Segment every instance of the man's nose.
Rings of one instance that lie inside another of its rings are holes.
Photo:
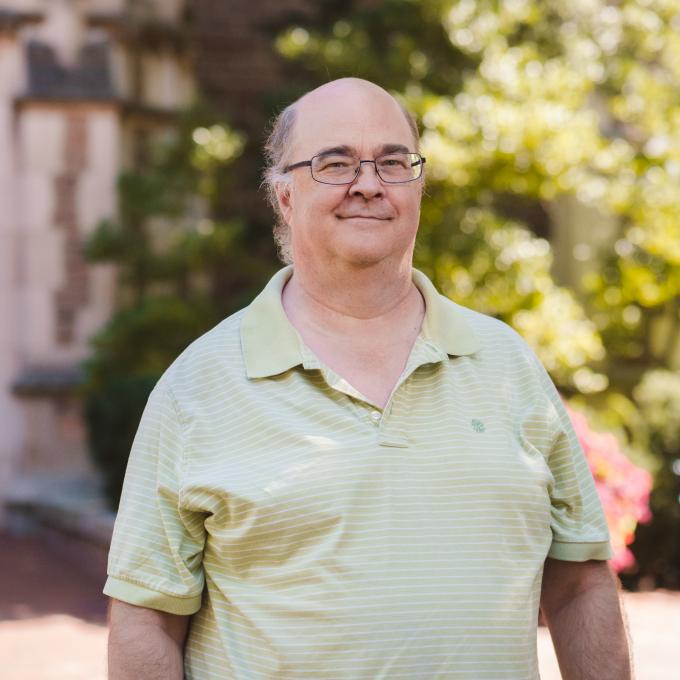
[[[378,176],[374,161],[361,161],[360,167],[357,177],[351,185],[349,191],[350,195],[361,195],[365,198],[371,198],[377,196],[382,196],[384,192],[384,187]]]

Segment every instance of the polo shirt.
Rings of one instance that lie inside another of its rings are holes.
[[[129,603],[192,617],[185,649],[185,672],[187,680],[366,680],[385,679],[538,679],[536,646],[538,606],[545,557],[577,561],[610,558],[607,527],[586,461],[556,389],[527,344],[505,323],[458,305],[440,295],[424,274],[412,271],[426,306],[424,321],[405,368],[384,410],[378,407],[320,361],[304,343],[284,313],[280,294],[293,269],[280,270],[248,308],[232,315],[188,347],[161,378],[150,397],[133,444],[111,546],[105,594]]]

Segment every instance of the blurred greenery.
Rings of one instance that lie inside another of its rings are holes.
[[[597,425],[616,433],[629,457],[655,474],[652,524],[642,528],[636,545],[637,570],[627,577],[630,585],[643,576],[656,585],[680,587],[680,516],[678,448],[662,433],[680,431],[680,420],[671,418],[667,401],[652,398],[651,375],[662,375],[673,386],[679,375],[667,369],[680,366],[680,204],[676,192],[680,168],[680,5],[666,0],[576,0],[509,0],[389,0],[379,3],[326,0],[316,19],[285,27],[277,38],[278,51],[298,67],[298,80],[287,87],[289,98],[330,79],[352,75],[377,81],[398,96],[422,121],[421,149],[427,158],[428,187],[415,259],[443,291],[458,302],[506,320],[530,342],[562,392]],[[552,274],[553,217],[564,197],[585,207],[579,218],[593,219],[597,212],[615,217],[619,233],[599,251],[584,243],[588,271],[575,291],[558,284]]]
[[[86,254],[92,262],[116,263],[120,296],[119,310],[92,341],[94,352],[85,365],[86,381],[83,388],[90,449],[104,476],[106,492],[112,507],[117,508],[126,461],[143,406],[156,380],[187,345],[226,316],[249,303],[276,267],[269,235],[266,245],[253,238],[254,229],[241,216],[225,215],[224,192],[229,192],[234,180],[233,164],[245,145],[244,136],[218,120],[206,105],[198,104],[178,121],[174,131],[149,139],[144,163],[120,176],[118,220],[100,222],[87,243]]]
[[[677,538],[680,525],[680,372],[655,369],[647,372],[633,393],[648,427],[648,448],[655,460],[656,481],[650,504],[654,519],[651,523],[639,527],[636,534],[635,549],[642,572],[652,584],[677,587],[680,582],[680,542]]]
[[[508,321],[530,342],[564,395],[588,413],[594,425],[616,433],[626,454],[654,473],[653,520],[633,546],[638,568],[628,576],[630,586],[643,577],[660,586],[679,587],[680,528],[676,439],[680,422],[667,411],[678,399],[657,400],[657,385],[676,385],[680,360],[680,203],[675,192],[680,175],[680,10],[673,0],[575,0],[567,4],[561,0],[386,0],[380,3],[321,0],[313,16],[277,27],[276,47],[288,62],[289,75],[278,91],[263,94],[263,101],[284,103],[328,79],[350,75],[368,78],[393,91],[422,121],[422,150],[427,159],[427,188],[415,261],[453,300]],[[238,220],[228,216],[220,197],[234,187],[233,166],[242,148],[244,166],[252,167],[258,152],[229,127],[193,114],[181,123],[173,141],[156,148],[145,168],[122,176],[120,222],[101,224],[90,245],[92,259],[119,263],[122,287],[121,312],[95,341],[95,355],[89,366],[91,395],[117,375],[157,375],[182,347],[222,316],[248,302],[275,265],[247,209]],[[565,199],[584,207],[577,218],[593,220],[590,232],[597,235],[596,211],[614,218],[619,232],[599,250],[596,238],[581,251],[587,275],[573,290],[555,279],[552,247],[557,215]]]

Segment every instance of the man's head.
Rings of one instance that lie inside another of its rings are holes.
[[[339,149],[351,159],[372,160],[391,150],[398,149],[414,152],[418,150],[418,132],[413,118],[391,95],[373,83],[355,78],[346,78],[328,83],[308,93],[285,109],[276,119],[266,146],[268,161],[265,179],[270,201],[278,216],[275,238],[284,262],[292,262],[294,253],[299,263],[301,257],[338,257],[368,264],[402,252],[410,256],[418,225],[422,180],[398,184],[385,183],[378,177],[372,164],[364,163],[355,181],[344,185],[327,185],[314,180],[308,166],[285,171],[288,166],[306,161],[331,149]]]

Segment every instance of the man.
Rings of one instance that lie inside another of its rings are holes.
[[[404,110],[381,87],[356,79],[342,79],[309,92],[280,116],[270,139],[269,184],[281,219],[276,237],[293,266],[281,270],[249,307],[229,318],[189,347],[163,376],[151,395],[132,451],[111,551],[106,592],[111,596],[110,679],[268,680],[405,678],[537,679],[536,626],[540,598],[565,679],[624,680],[631,676],[616,587],[605,560],[610,556],[607,530],[589,472],[563,406],[548,376],[522,340],[505,324],[449,302],[411,265],[423,185],[416,127]]]

